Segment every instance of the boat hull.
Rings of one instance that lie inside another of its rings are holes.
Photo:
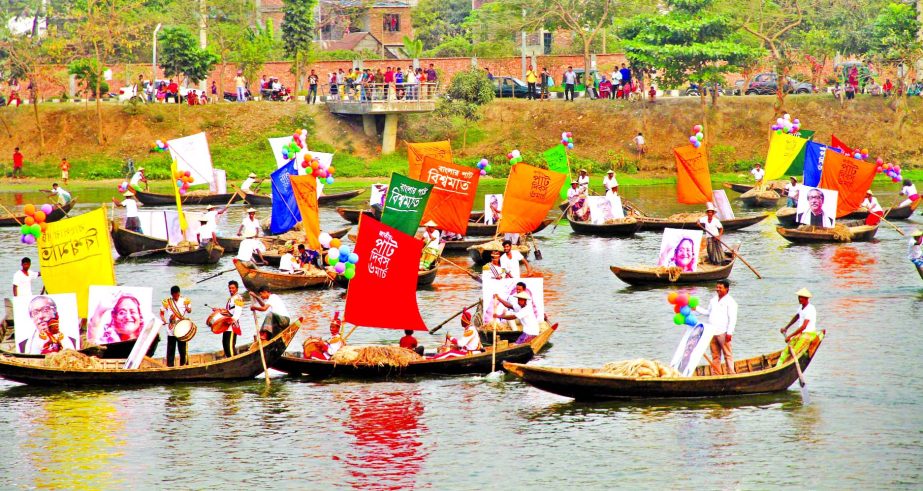
[[[660,218],[646,217],[639,217],[638,219],[641,224],[640,230],[645,231],[661,231],[667,228],[697,228],[696,221],[677,221]],[[722,225],[725,232],[740,229],[751,226],[762,221],[769,216],[765,213],[725,220],[722,220]]]
[[[863,225],[859,226],[849,227],[851,234],[850,240],[845,240],[835,237],[833,232],[821,231],[806,231],[781,227],[776,227],[777,232],[784,238],[793,243],[822,243],[863,242],[872,240],[877,232],[879,226],[868,226]]]
[[[631,237],[640,229],[641,225],[640,221],[629,223],[603,224],[596,224],[585,222],[574,221],[568,218],[572,231],[577,234],[593,235],[611,237]]]
[[[665,286],[670,285],[709,282],[728,278],[736,261],[732,259],[728,264],[705,271],[701,271],[680,273],[677,278],[671,279],[669,274],[663,273],[658,274],[652,270],[640,268],[631,268],[615,266],[610,266],[610,270],[622,281],[631,285],[660,285]]]
[[[218,262],[225,251],[220,245],[210,244],[206,247],[199,247],[193,250],[180,252],[173,252],[168,249],[166,253],[171,263],[186,265],[201,265],[214,264]]]
[[[45,222],[48,223],[54,222],[66,217],[67,215],[76,203],[76,199],[72,199],[70,202],[63,206],[53,205],[53,211],[46,216]],[[0,227],[20,227],[23,222],[25,222],[26,216],[22,215],[20,216],[9,216],[0,218]]]
[[[303,289],[320,288],[325,287],[329,280],[327,274],[311,275],[298,275],[276,272],[261,270],[254,268],[249,268],[240,261],[235,258],[234,263],[235,268],[241,277],[242,282],[249,291],[257,291],[261,287],[266,287],[272,291],[295,290]]]

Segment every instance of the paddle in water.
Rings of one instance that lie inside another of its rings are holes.
[[[799,359],[797,355],[788,340],[786,340],[786,347],[793,359],[797,371],[802,401],[806,405],[810,404],[810,398],[806,386],[806,381],[801,368]]]

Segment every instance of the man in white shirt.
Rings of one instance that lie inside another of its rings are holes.
[[[200,226],[197,232],[197,242],[202,247],[206,247],[211,242],[217,243],[217,238],[214,225],[209,222],[207,217],[203,215],[200,219]]]
[[[255,218],[256,211],[253,207],[246,210],[246,214],[242,220],[241,224],[237,232],[237,235],[246,238],[260,237],[263,233],[259,220]]]
[[[799,353],[817,338],[816,319],[817,315],[815,307],[809,303],[813,295],[805,288],[801,288],[796,294],[801,307],[789,323],[779,331],[784,335],[787,344],[794,352]],[[789,350],[785,349],[780,357],[778,364],[784,363],[790,356]],[[790,327],[797,323],[798,326],[792,334],[788,335],[787,332]],[[794,338],[794,344],[791,343]]]
[[[286,245],[283,250],[283,254],[280,259],[280,263],[279,268],[280,272],[288,274],[296,274],[296,272],[302,272],[301,270],[296,268],[294,257],[292,253],[293,249],[291,245]]]
[[[575,180],[571,180],[571,188],[568,189],[567,194],[568,203],[572,204],[579,197],[581,193],[577,186],[578,182]]]
[[[72,199],[71,194],[65,190],[56,183],[51,184],[53,189],[42,191],[48,193],[49,197],[53,196],[57,196],[57,204],[60,206],[64,206],[68,204]]]
[[[242,296],[239,292],[239,284],[235,279],[228,282],[229,297],[223,313],[232,319],[232,323],[222,334],[222,345],[224,350],[225,356],[229,358],[236,355],[236,337],[241,335],[240,325],[239,321],[242,315],[245,302]]]
[[[574,100],[574,92],[576,84],[576,74],[573,70],[573,66],[569,66],[563,77],[565,90],[565,100]]]
[[[521,277],[520,268],[520,262],[524,263],[527,269],[527,275],[532,276],[533,272],[530,264],[518,250],[512,250],[512,242],[509,240],[504,240],[502,243],[504,253],[501,255],[500,262],[501,267],[507,271],[512,278],[517,278]]]
[[[587,173],[586,169],[579,169],[579,175],[577,180],[578,186],[578,190],[584,194],[588,192],[590,183],[590,179]]]
[[[864,224],[873,226],[878,224],[884,215],[884,211],[881,206],[874,194],[871,190],[868,190],[865,198],[859,206],[867,209],[869,213]]]
[[[798,201],[798,193],[799,195],[797,179],[794,176],[790,177],[790,182],[786,183],[784,190],[787,197],[787,206],[789,207],[796,208]]]
[[[429,270],[433,263],[438,257],[441,238],[440,232],[436,229],[437,225],[434,221],[430,220],[423,224],[425,228],[420,237],[423,241],[424,245],[419,266],[420,271]]]
[[[112,198],[112,202],[120,206],[125,207],[125,218],[124,229],[138,233],[142,233],[138,211],[138,204],[134,198],[134,194],[130,191],[125,191],[123,194],[124,198],[120,203],[116,198]]]
[[[148,181],[144,174],[145,168],[140,166],[130,179],[129,186],[134,189],[139,191],[148,189]],[[141,183],[144,183],[144,188],[141,187]]]
[[[246,194],[253,194],[256,192],[252,188],[253,184],[257,182],[257,175],[251,172],[246,180],[242,183],[240,187],[240,191]]]
[[[917,229],[912,232],[909,244],[908,259],[919,268],[923,268],[923,231]]]
[[[270,339],[289,326],[290,321],[287,307],[279,296],[271,293],[267,287],[263,286],[258,289],[257,296],[253,296],[252,292],[250,293],[254,301],[251,306],[252,311],[266,312],[266,316],[262,324],[259,335],[265,341]]]
[[[720,359],[723,355],[726,369],[725,374],[735,374],[731,343],[732,338],[736,325],[738,314],[738,306],[736,302],[729,294],[729,280],[723,279],[717,281],[716,288],[717,295],[711,298],[707,308],[700,306],[695,309],[698,313],[709,315],[708,322],[713,328],[714,335],[710,344],[713,360],[718,365],[722,364]]]
[[[533,308],[529,303],[531,300],[529,294],[524,291],[512,296],[516,299],[519,309],[514,311],[512,304],[500,299],[499,295],[495,294],[494,298],[508,309],[505,314],[495,314],[495,319],[516,320],[522,325],[523,333],[515,342],[515,344],[521,344],[529,342],[537,336],[540,332],[539,322],[535,315]]]
[[[707,255],[709,262],[716,265],[721,265],[724,261],[724,256],[719,239],[723,232],[723,226],[716,216],[716,207],[709,201],[706,210],[706,216],[700,218],[697,222],[698,227],[705,231],[707,250]]]
[[[754,167],[751,171],[755,181],[755,185],[758,190],[763,190],[763,180],[765,172],[761,167],[762,164],[756,163]]]
[[[267,262],[261,253],[267,250],[265,245],[261,240],[254,238],[249,238],[241,241],[236,259],[249,263],[266,264]],[[254,261],[254,254],[258,257],[259,261]]]
[[[603,178],[603,185],[606,193],[612,192],[614,194],[618,195],[618,188],[619,184],[615,176],[614,170],[610,169],[607,173],[607,177]]]
[[[646,142],[641,132],[640,131],[634,139],[635,146],[637,151],[639,160],[646,152]]]
[[[25,256],[21,261],[21,270],[15,271],[12,282],[13,286],[13,296],[16,297],[20,296],[29,297],[33,296],[32,289],[32,281],[42,275],[38,272],[30,271],[31,263],[31,259]]]
[[[227,210],[227,206],[219,211],[215,205],[210,204],[206,208],[206,212],[204,216],[212,227],[217,231],[217,222],[218,216],[226,212]]]

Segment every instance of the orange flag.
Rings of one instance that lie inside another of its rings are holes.
[[[304,231],[309,248],[319,252],[322,248],[319,239],[320,229],[319,216],[316,187],[316,178],[310,175],[293,175],[289,177],[291,188],[297,203],[301,216],[302,227]]]
[[[567,178],[566,174],[538,168],[524,163],[517,163],[512,168],[505,189],[501,219],[498,225],[497,233],[530,233],[538,227],[546,217],[551,208],[557,204],[560,190]]]
[[[424,158],[428,156],[440,161],[452,163],[453,159],[451,147],[449,141],[439,141],[435,142],[415,143],[407,143],[408,151],[408,159],[409,163],[408,176],[413,179],[424,181],[424,179],[420,179]]]
[[[424,156],[419,180],[434,185],[432,190],[421,221],[425,223],[431,219],[437,224],[439,229],[465,235],[470,214],[473,207],[480,174],[478,170],[435,159],[428,156]]]
[[[830,151],[825,153],[821,177],[818,187],[838,191],[837,210],[836,214],[838,218],[857,210],[865,197],[866,192],[870,187],[875,176],[876,168],[874,163],[861,161],[837,152]]]
[[[712,200],[713,192],[710,179],[710,174],[706,156],[702,148],[695,148],[692,144],[674,148],[674,152],[677,170],[677,202],[685,204],[704,204]]]

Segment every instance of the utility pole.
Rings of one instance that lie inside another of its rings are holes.
[[[158,33],[162,26],[162,24],[158,23],[153,33],[152,65],[152,74],[151,83],[154,84],[157,79],[157,45]]]
[[[199,0],[199,10],[200,20],[199,24],[200,46],[203,50],[207,48],[207,11],[206,0]],[[207,78],[199,81],[199,90],[205,91],[207,88]]]
[[[526,66],[526,34],[525,27],[526,11],[523,7],[522,11],[523,29],[521,32],[521,76],[522,80],[525,80],[527,67]]]

